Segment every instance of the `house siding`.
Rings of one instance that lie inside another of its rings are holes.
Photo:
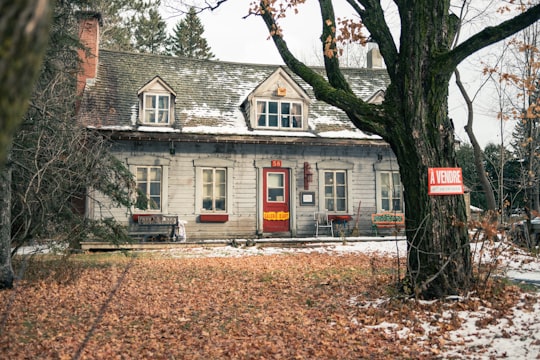
[[[374,165],[381,153],[392,156],[387,146],[347,146],[341,147],[267,144],[213,143],[176,143],[176,151],[174,155],[169,154],[169,142],[144,142],[116,141],[112,149],[113,153],[127,165],[134,162],[139,164],[146,159],[162,159],[161,163],[168,163],[168,178],[165,182],[167,198],[162,198],[162,203],[166,205],[166,214],[178,215],[181,220],[187,221],[186,227],[189,240],[248,238],[274,235],[262,232],[261,199],[258,166],[271,167],[271,160],[281,160],[285,166],[290,166],[292,180],[290,196],[291,229],[289,234],[278,234],[284,236],[310,237],[314,235],[314,228],[313,212],[324,209],[324,204],[320,204],[319,173],[316,165],[324,163],[325,168],[331,167],[332,162],[350,164],[348,187],[348,214],[354,218],[349,227],[354,227],[359,203],[361,201],[359,228],[361,234],[369,234],[371,230],[371,214],[376,212],[376,189]],[[197,187],[197,180],[195,162],[202,159],[224,159],[232,162],[232,184],[228,187],[232,193],[227,207],[228,221],[220,223],[203,223],[199,221],[200,205],[195,203]],[[129,224],[130,216],[125,209],[111,207],[106,198],[96,195],[96,200],[89,203],[88,215],[94,219],[112,217],[124,224]],[[304,191],[313,191],[315,195],[315,205],[300,205],[300,194]],[[308,190],[304,190],[304,162],[309,163],[312,169],[313,177]],[[131,209],[137,214],[147,212]],[[156,162],[152,160],[146,165],[152,165]]]

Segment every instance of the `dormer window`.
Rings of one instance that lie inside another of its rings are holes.
[[[174,123],[174,106],[176,94],[173,90],[164,80],[157,76],[150,81],[138,90],[139,102],[139,114],[138,121],[139,125],[162,126],[169,126]]]
[[[143,103],[143,114],[144,112],[143,123],[146,124],[163,124],[165,125],[170,123],[170,94],[165,95],[145,93]]]
[[[303,117],[302,104],[301,102],[266,100],[257,100],[256,111],[257,127],[283,129],[301,129],[303,126],[302,121]]]

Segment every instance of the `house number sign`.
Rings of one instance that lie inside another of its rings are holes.
[[[281,167],[282,165],[282,161],[280,160],[271,160],[271,166],[274,167]]]

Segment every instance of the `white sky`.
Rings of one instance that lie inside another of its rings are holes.
[[[252,0],[229,0],[212,12],[206,11],[198,15],[205,29],[204,36],[207,40],[212,51],[219,60],[244,63],[284,64],[272,41],[268,39],[268,32],[261,18],[253,16],[243,19],[247,13]],[[299,59],[310,64],[320,64],[320,41],[321,27],[318,1],[308,1],[301,8],[299,13],[283,19],[284,38],[292,51]],[[500,144],[502,131],[505,145],[509,143],[514,121],[502,123],[496,118],[499,107],[497,97],[493,91],[483,90],[475,101],[475,110],[474,132],[482,147],[490,143]],[[493,46],[474,55],[460,65],[462,81],[470,92],[469,96],[473,97],[478,88],[483,81],[481,61],[486,59],[488,54],[494,52]],[[463,128],[467,120],[466,108],[457,88],[452,82],[450,92],[449,113],[455,124],[457,138],[465,142],[470,142]],[[163,16],[168,22],[171,30],[181,17],[167,7]],[[354,15],[344,0],[336,6],[336,17]],[[165,0],[166,4],[178,4],[181,0]],[[396,23],[397,16],[394,12],[392,21]],[[473,31],[479,31],[479,26]]]

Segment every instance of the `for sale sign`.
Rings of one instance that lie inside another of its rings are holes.
[[[462,177],[462,168],[428,168],[428,195],[456,195],[464,193],[464,189]]]

